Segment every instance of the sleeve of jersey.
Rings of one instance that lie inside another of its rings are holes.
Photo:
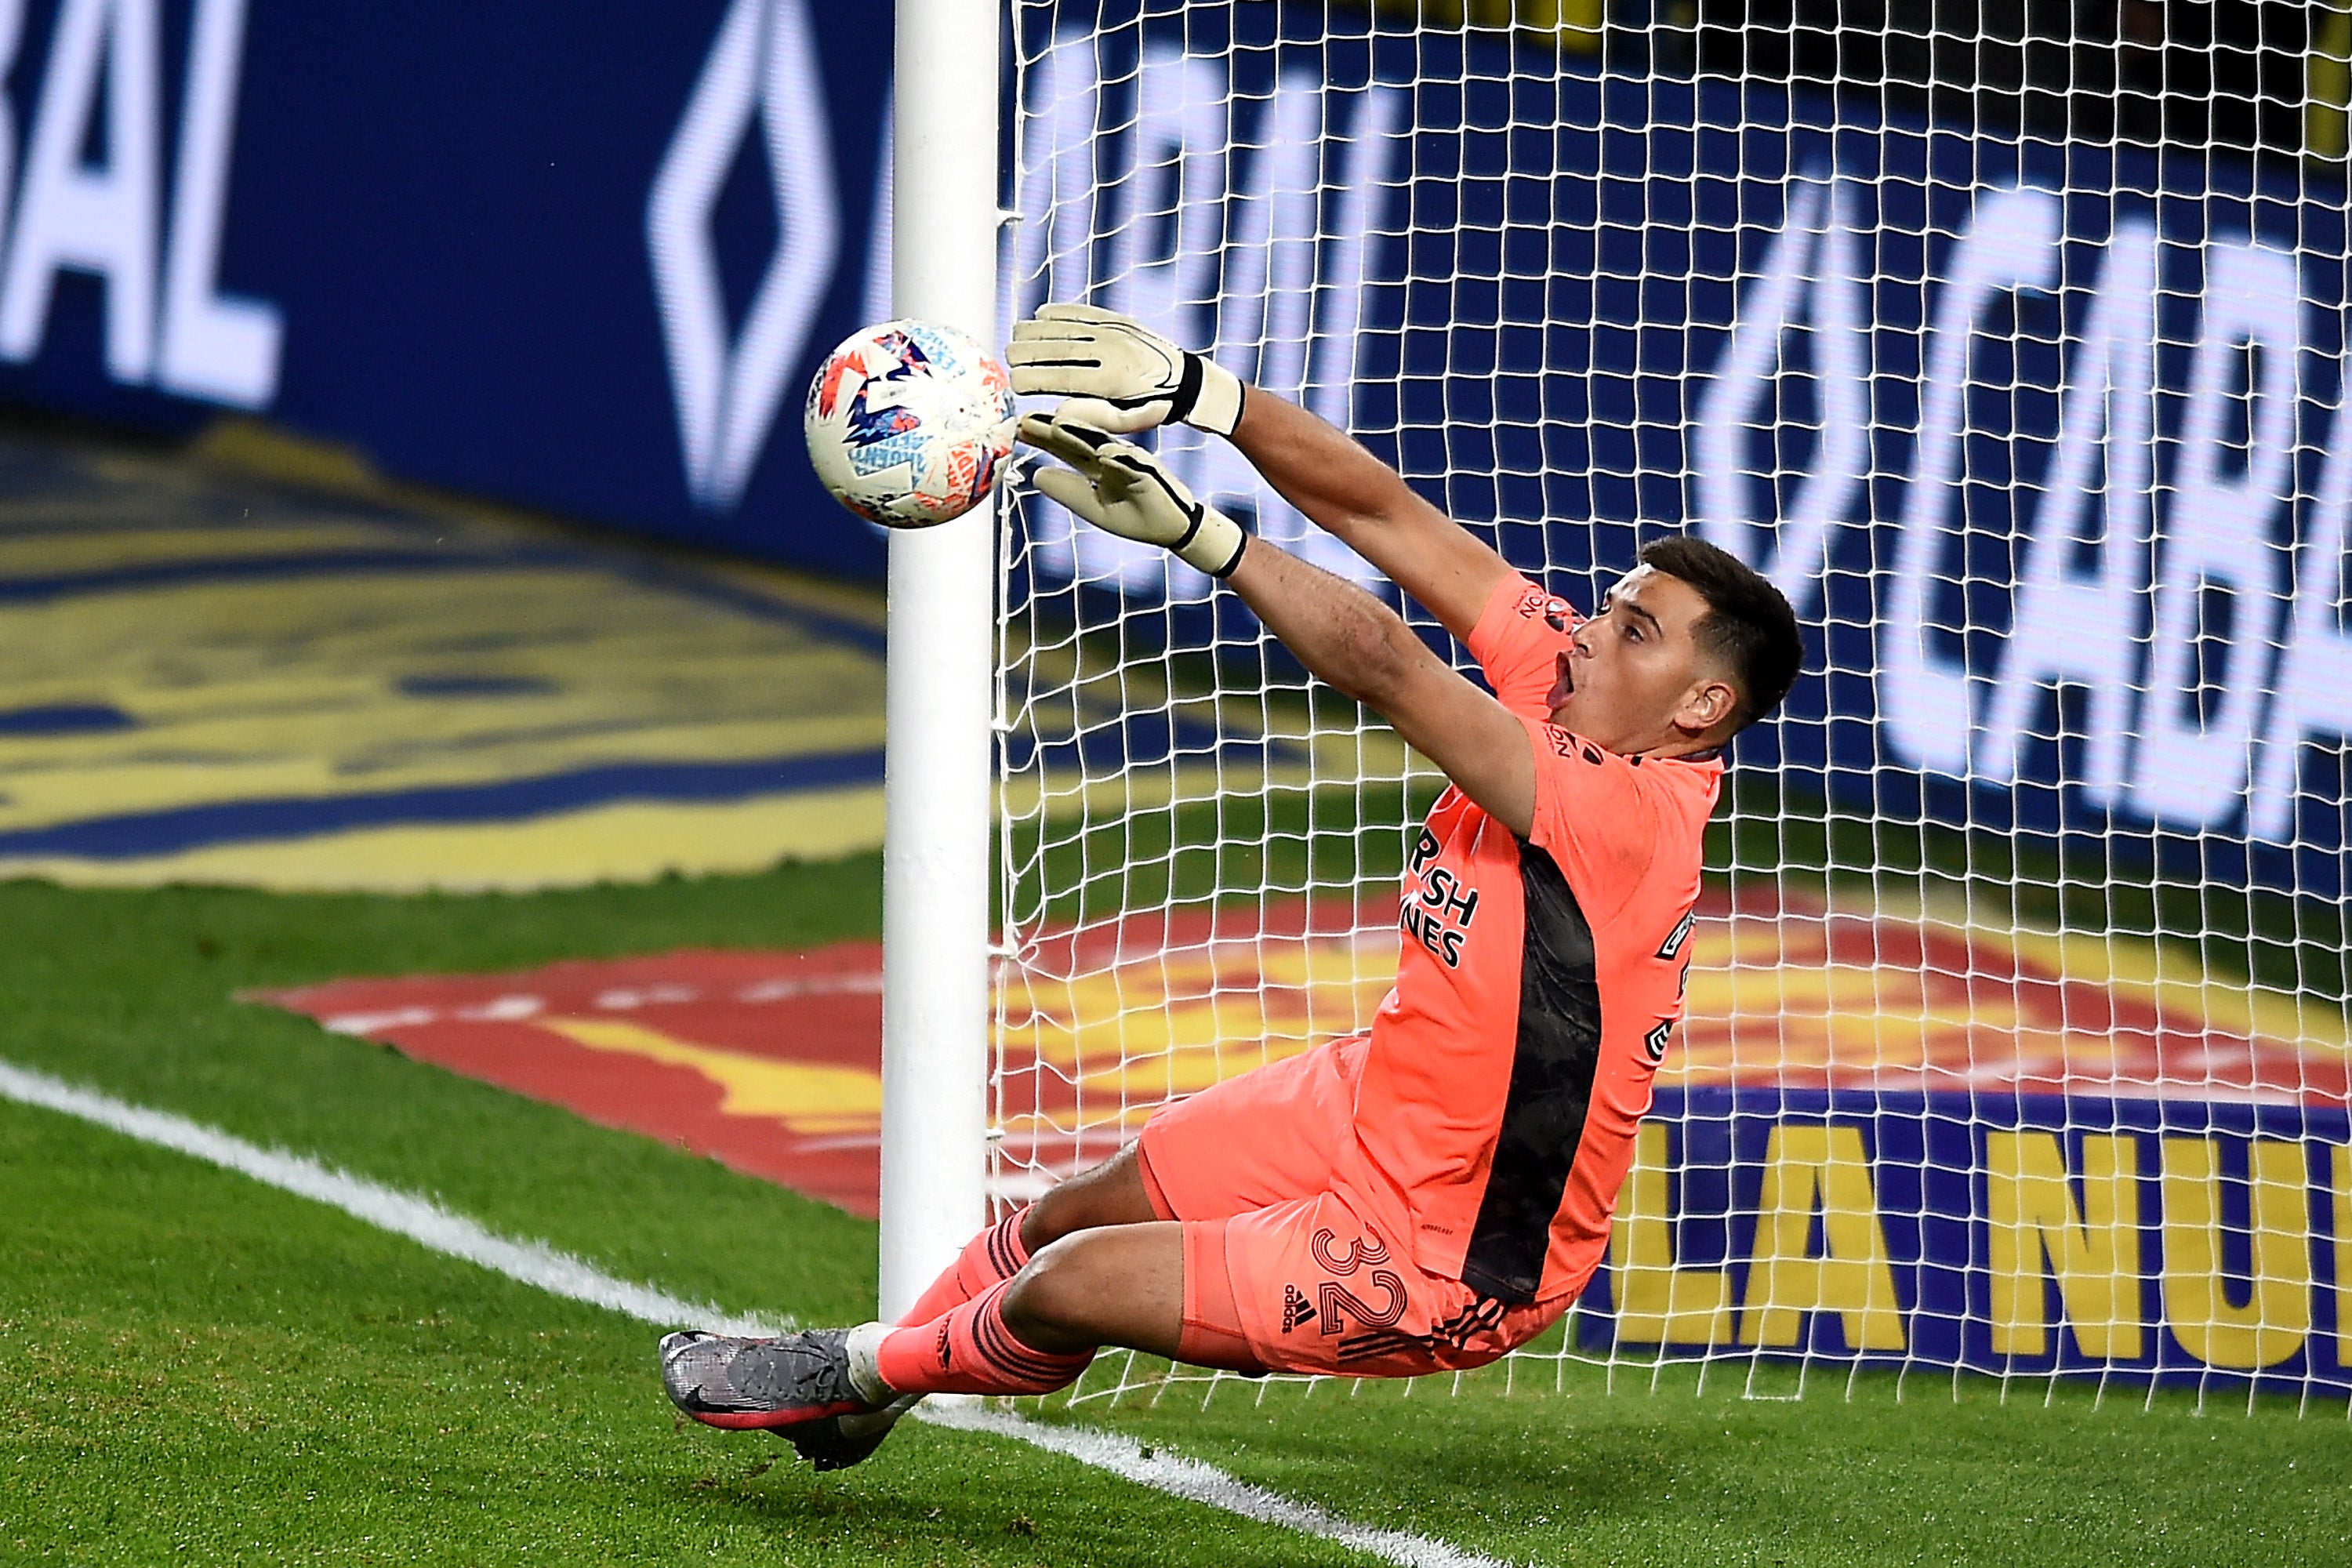
[[[1499,585],[1467,639],[1467,647],[1500,702],[1509,710],[1524,719],[1549,717],[1545,699],[1555,682],[1557,655],[1568,647],[1570,634],[1581,617],[1563,600],[1549,594],[1524,576],[1513,575]]]
[[[1630,902],[1649,868],[1658,834],[1657,803],[1643,786],[1636,763],[1540,719],[1524,719],[1536,762],[1537,798],[1529,841],[1547,851],[1559,867],[1590,921],[1597,925],[1612,919]]]

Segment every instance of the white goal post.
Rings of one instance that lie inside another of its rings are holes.
[[[895,1320],[984,1223],[994,748],[996,507],[982,507],[945,525],[892,532],[888,554],[886,724],[880,1311]],[[949,324],[988,342],[998,338],[999,0],[897,0],[893,119],[892,287],[894,313]]]

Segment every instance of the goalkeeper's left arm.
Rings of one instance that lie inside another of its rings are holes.
[[[1168,548],[1190,564],[1228,584],[1314,675],[1386,717],[1404,740],[1437,765],[1466,795],[1522,837],[1533,825],[1536,783],[1534,760],[1520,720],[1431,651],[1395,612],[1361,589],[1262,540],[1252,540],[1231,519],[1197,500],[1151,453],[1064,413],[1023,420],[1022,438],[1069,465],[1037,468],[1034,480],[1041,491],[1087,521],[1124,537]]]

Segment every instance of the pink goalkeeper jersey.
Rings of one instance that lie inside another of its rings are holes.
[[[1354,1121],[1364,1152],[1405,1196],[1418,1265],[1507,1303],[1535,1302],[1580,1289],[1605,1248],[1612,1215],[1672,1026],[1679,1017],[1706,826],[1717,798],[1722,763],[1619,756],[1548,721],[1556,658],[1580,618],[1566,602],[1516,576],[1496,591],[1467,643],[1501,702],[1522,721],[1537,765],[1536,820],[1523,841],[1454,787],[1437,800],[1410,857],[1400,916],[1404,936],[1397,984],[1377,1013],[1359,1089]]]

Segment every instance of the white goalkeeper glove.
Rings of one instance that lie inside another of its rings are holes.
[[[1123,315],[1087,305],[1051,303],[1042,306],[1032,320],[1015,323],[1007,358],[1016,393],[1071,397],[1062,409],[1085,424],[1108,432],[1129,435],[1173,420],[1231,437],[1241,417],[1244,389],[1240,379],[1202,354],[1189,352]]]
[[[1194,498],[1153,454],[1071,416],[1067,405],[1050,418],[1034,416],[1021,421],[1021,439],[1066,462],[1070,468],[1039,467],[1033,479],[1041,492],[1095,526],[1122,537],[1167,548],[1188,564],[1220,580],[1230,575],[1241,560],[1247,538],[1236,522]]]

